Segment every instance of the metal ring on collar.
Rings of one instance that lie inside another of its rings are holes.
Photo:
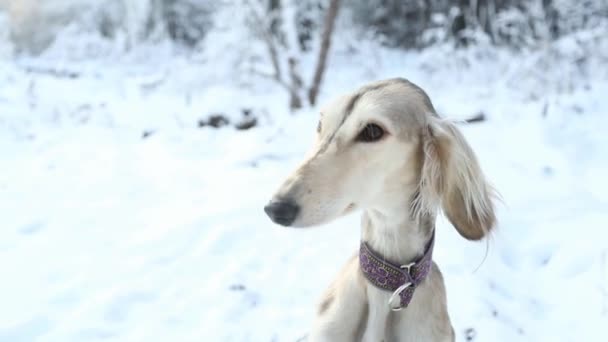
[[[411,286],[412,286],[412,282],[408,282],[402,285],[394,291],[388,301],[388,304],[392,311],[399,311],[403,309],[401,302],[400,294],[406,289]],[[393,306],[392,303],[394,302],[395,298],[399,298],[399,302],[398,306]]]

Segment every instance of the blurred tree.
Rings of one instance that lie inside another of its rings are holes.
[[[315,36],[322,26],[322,19],[326,9],[324,6],[326,2],[319,0],[305,0],[296,2],[296,15],[295,22],[297,34],[297,40],[299,45],[300,51],[305,52],[311,51]]]
[[[331,44],[331,38],[333,34],[336,19],[340,5],[340,0],[331,0],[325,19],[319,55],[313,77],[312,83],[309,89],[308,98],[311,105],[315,105],[317,97],[324,73],[325,72],[328,55]]]
[[[212,16],[214,10],[214,6],[211,2],[203,0],[158,0],[161,8],[162,18],[167,33],[172,40],[188,47],[193,47],[203,40],[206,34],[211,28],[213,23]]]
[[[313,24],[314,12],[304,10],[300,11],[302,3],[317,4],[317,8],[321,8],[317,0],[306,0],[300,3],[294,0],[281,2],[280,0],[268,0],[267,4],[260,6],[260,2],[244,1],[250,12],[251,21],[249,24],[256,37],[265,44],[273,71],[269,74],[258,71],[254,72],[259,75],[269,77],[283,86],[289,93],[289,106],[292,111],[301,108],[303,103],[301,94],[304,87],[304,83],[299,70],[299,57],[312,50],[310,46],[318,26]],[[314,105],[322,82],[322,77],[326,67],[335,22],[340,4],[340,0],[331,0],[325,17],[318,56],[311,83],[308,89],[308,99],[310,104]],[[283,70],[288,70],[287,77],[284,76]],[[308,24],[302,26],[303,22]]]
[[[332,12],[332,0],[227,0],[219,2],[206,0],[46,0],[42,2],[34,0],[0,0],[0,9],[6,12],[5,24],[10,30],[11,45],[16,52],[23,51],[36,54],[44,50],[64,27],[71,27],[75,32],[96,33],[106,39],[120,41],[126,50],[144,42],[168,39],[189,49],[203,46],[205,37],[218,26],[214,21],[220,8],[229,7],[241,11],[229,25],[238,26],[249,20],[252,31],[265,42],[277,78],[294,85],[289,86],[294,95],[300,91],[290,79],[298,73],[298,60],[313,53],[317,54],[321,71],[327,54],[323,52],[325,43],[330,41],[322,31],[329,27],[326,14]],[[533,48],[545,41],[555,39],[570,33],[603,25],[608,19],[608,0],[349,0],[341,5],[350,13],[354,26],[367,33],[372,32],[381,44],[396,48],[417,49],[443,42],[452,42],[458,47],[483,41],[491,44],[516,48]],[[255,15],[257,19],[243,19],[244,11],[249,11],[247,4],[260,9]],[[315,97],[311,86],[308,96],[314,103]],[[310,86],[318,82],[314,76]]]
[[[430,27],[431,12],[446,12],[449,1],[445,0],[433,0],[429,1],[413,0],[352,0],[350,3],[355,22],[361,25],[365,28],[372,28],[386,46],[413,48],[421,46],[422,33]]]
[[[488,38],[492,44],[514,47],[535,46],[540,41],[557,38],[562,35],[581,29],[594,27],[608,18],[608,0],[587,0],[579,1],[557,0],[430,0],[426,1],[416,0],[352,0],[347,3],[355,23],[364,30],[372,29],[384,45],[405,48],[420,48],[434,42],[424,38],[427,31],[440,29],[444,34],[439,36],[454,40],[457,46],[465,46],[476,41],[480,33]],[[442,19],[433,21],[433,17]]]

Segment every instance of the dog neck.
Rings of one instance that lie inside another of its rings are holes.
[[[434,230],[435,216],[429,216],[416,220],[412,219],[409,214],[403,214],[408,212],[406,207],[404,208],[392,210],[372,209],[365,210],[362,217],[362,241],[365,241],[374,250],[393,262],[405,264],[417,259],[424,254],[425,248],[432,236]]]

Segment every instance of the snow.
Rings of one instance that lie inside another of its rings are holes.
[[[275,188],[303,156],[312,141],[317,118],[316,109],[306,109],[294,115],[287,113],[287,97],[281,87],[254,77],[232,79],[232,64],[188,57],[165,46],[144,48],[127,56],[115,56],[89,60],[77,53],[65,57],[57,46],[39,58],[18,57],[0,61],[0,210],[3,224],[0,233],[0,341],[295,341],[305,336],[314,315],[316,300],[359,243],[359,220],[356,214],[317,229],[291,230],[272,225],[261,209]],[[499,206],[499,229],[487,244],[464,241],[444,219],[439,220],[435,259],[445,275],[449,309],[458,340],[490,341],[606,341],[608,318],[608,157],[607,116],[608,73],[605,68],[608,40],[597,41],[582,35],[576,40],[559,41],[545,50],[522,53],[475,48],[461,52],[440,46],[416,53],[379,49],[366,41],[352,46],[347,36],[331,58],[321,97],[322,102],[371,80],[404,75],[426,89],[442,115],[461,119],[483,110],[488,121],[461,127],[490,179],[502,194],[504,204]],[[235,121],[243,108],[251,108],[260,121],[258,127],[245,131],[196,127],[199,119],[219,111]],[[578,56],[581,44],[598,47],[585,63],[588,73],[575,73],[571,56]]]

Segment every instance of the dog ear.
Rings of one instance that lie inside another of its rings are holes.
[[[484,237],[493,227],[495,223],[494,203],[495,191],[486,181],[474,153],[457,127],[452,123],[430,115],[430,121],[423,131],[421,139],[422,161],[420,180],[418,193],[413,203],[414,215],[419,215],[423,212],[434,212],[440,204],[444,212],[449,220],[462,236],[470,240],[478,240]]]

